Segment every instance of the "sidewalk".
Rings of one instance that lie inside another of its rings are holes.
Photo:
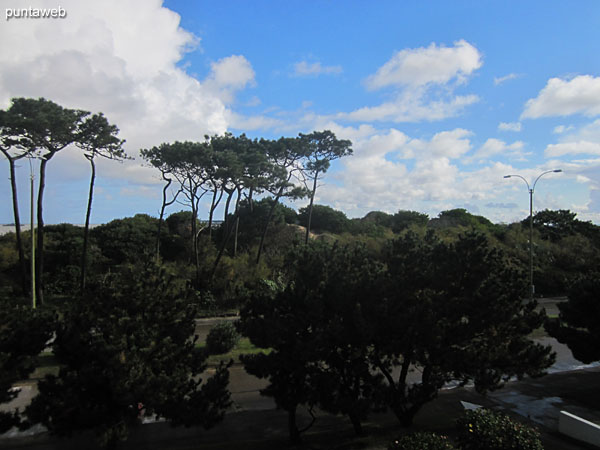
[[[575,450],[591,448],[560,435],[557,430],[558,412],[565,410],[595,422],[600,422],[600,367],[552,374],[538,379],[531,379],[510,383],[502,389],[483,397],[471,388],[459,388],[442,391],[436,400],[424,406],[415,419],[413,430],[428,430],[451,434],[454,428],[454,420],[463,413],[461,401],[479,404],[499,411],[503,411],[520,420],[531,423],[540,430],[545,450]],[[129,441],[118,448],[127,449],[251,449],[277,449],[290,447],[287,438],[287,417],[285,412],[272,409],[250,410],[246,409],[228,414],[223,422],[211,430],[172,428],[164,423],[146,425],[132,431]],[[322,413],[311,430],[303,436],[305,444],[294,448],[327,449],[385,449],[388,442],[401,430],[395,418],[390,413],[373,415],[365,425],[366,437],[356,438],[350,423],[346,418]],[[81,435],[67,440],[53,438],[44,433],[33,436],[0,440],[0,449],[32,449],[39,450],[95,448],[91,445],[94,439],[92,434]],[[308,418],[303,412],[299,411],[299,425]]]

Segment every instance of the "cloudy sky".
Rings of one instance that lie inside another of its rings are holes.
[[[507,174],[519,174],[531,182],[545,170],[560,168],[564,173],[544,175],[535,188],[535,209],[571,209],[582,219],[600,223],[600,7],[598,0],[562,1],[397,1],[255,0],[251,1],[117,0],[2,0],[0,10],[0,108],[8,108],[12,97],[46,97],[64,106],[104,113],[120,130],[127,152],[137,160],[122,164],[107,161],[100,164],[92,222],[99,223],[141,212],[158,215],[162,185],[156,173],[142,165],[138,149],[176,140],[201,140],[205,134],[231,132],[256,137],[276,138],[325,129],[353,142],[354,155],[337,162],[327,173],[317,193],[317,202],[343,210],[349,217],[360,217],[374,209],[393,213],[401,209],[422,211],[434,218],[442,210],[460,207],[498,222],[511,222],[528,216],[528,190],[523,180],[502,178]],[[64,149],[48,164],[45,222],[83,223],[89,171],[88,162],[74,149]],[[12,223],[7,163],[0,161],[0,223]],[[60,8],[67,12],[63,18],[7,18],[15,8]],[[22,215],[28,220],[28,163],[22,162],[18,175]],[[184,208],[175,204],[170,212]]]

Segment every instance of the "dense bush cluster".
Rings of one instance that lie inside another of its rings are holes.
[[[206,339],[206,349],[209,354],[214,355],[218,355],[226,353],[232,350],[239,340],[239,335],[237,332],[235,327],[232,322],[226,321],[228,322],[221,322],[216,325],[210,330]]]
[[[504,414],[485,409],[466,411],[464,416],[458,419],[456,423],[457,433],[454,442],[446,436],[430,432],[417,432],[412,434],[400,436],[388,445],[388,450],[526,450],[543,450],[539,433],[533,428],[512,419]]]
[[[466,411],[466,415],[457,421],[457,426],[459,433],[457,439],[459,447],[464,450],[543,450],[539,433],[533,428],[516,421],[505,415],[485,409]]]
[[[388,450],[454,450],[455,448],[447,436],[438,435],[438,434],[430,432],[417,432],[417,433],[402,436],[396,439],[388,446]]]

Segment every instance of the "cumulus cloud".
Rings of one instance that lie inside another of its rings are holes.
[[[329,128],[340,137],[353,140],[354,155],[341,160],[342,170],[329,176],[336,177],[337,183],[326,184],[317,192],[318,200],[345,210],[350,215],[360,216],[373,209],[392,212],[402,209],[428,210],[436,205],[448,204],[452,205],[469,203],[495,193],[491,187],[500,182],[506,166],[502,165],[494,170],[495,176],[490,178],[489,171],[465,172],[459,168],[459,160],[473,148],[470,140],[472,132],[460,128],[438,132],[429,137],[413,138],[397,129],[377,130],[370,126],[355,127],[343,127],[329,122]]]
[[[453,80],[461,82],[482,65],[481,55],[476,48],[463,39],[454,43],[454,47],[439,46],[433,43],[428,48],[406,49],[399,51],[374,74],[367,78],[366,83],[369,89],[374,90],[389,86],[408,86],[417,87],[431,83],[436,84],[445,84]]]
[[[594,116],[600,114],[600,77],[594,77],[590,75],[581,75],[571,79],[551,78],[540,92],[537,97],[527,101],[523,112],[521,118],[535,118],[555,116],[565,116],[575,114],[582,114],[588,116]]]
[[[337,119],[353,121],[382,121],[403,122],[434,121],[456,116],[462,112],[466,107],[479,101],[479,97],[475,95],[457,96],[447,100],[442,99],[433,101],[427,101],[426,92],[421,89],[416,89],[411,91],[404,91],[396,96],[393,101],[386,102],[380,105],[371,107],[363,107],[348,113],[340,113],[336,115]]]
[[[343,70],[341,66],[337,65],[329,66],[323,66],[320,62],[310,63],[303,61],[294,64],[294,70],[293,75],[298,76],[315,76],[325,74],[325,75],[338,74],[342,73]]]
[[[508,203],[498,202],[496,203],[487,203],[485,206],[489,208],[509,209],[515,209],[519,206],[515,203]]]
[[[4,108],[12,97],[45,97],[65,106],[103,113],[120,128],[120,136],[127,140],[126,149],[130,155],[137,155],[138,149],[174,140],[201,140],[205,134],[222,133],[228,129],[232,116],[230,108],[237,92],[253,85],[255,75],[250,63],[243,55],[232,55],[213,62],[205,79],[195,79],[179,66],[185,54],[199,47],[200,39],[180,27],[180,16],[162,5],[159,0],[106,0],[102,2],[82,2],[74,0],[63,0],[60,5],[67,11],[67,18],[50,20],[11,20],[0,26],[0,102]],[[140,161],[119,165],[107,164],[100,175],[120,178],[131,176],[137,181],[154,182],[147,171],[140,167]],[[32,0],[27,6],[43,8],[55,7],[56,3],[49,0]],[[23,6],[21,1],[9,0],[2,4],[6,8]]]
[[[523,149],[525,144],[521,141],[517,141],[511,144],[508,144],[501,140],[494,138],[489,138],[477,151],[470,160],[485,160],[498,155],[512,159],[524,160],[524,156]]]
[[[600,119],[598,119],[569,134],[562,134],[558,143],[548,145],[544,152],[546,157],[558,157],[566,155],[588,154],[589,155],[600,155]],[[574,130],[572,126],[561,131]]]
[[[545,157],[558,157],[570,154],[579,154],[600,155],[600,142],[593,142],[581,140],[582,141],[568,142],[548,145],[545,150]]]
[[[466,107],[480,100],[475,94],[455,95],[454,91],[458,85],[463,84],[482,64],[481,54],[476,48],[462,39],[454,43],[454,47],[439,46],[433,42],[429,47],[402,50],[398,52],[365,81],[368,90],[391,88],[390,99],[376,106],[364,106],[353,111],[336,114],[335,119],[347,121],[377,121],[410,122],[439,120],[459,115]]]
[[[498,130],[503,131],[510,131],[519,132],[522,130],[522,126],[520,122],[501,122],[498,126]]]
[[[249,61],[243,55],[233,55],[211,63],[211,71],[208,77],[203,83],[204,87],[208,87],[211,92],[216,92],[219,97],[227,104],[232,102],[234,97],[235,92],[255,84],[255,73]]]

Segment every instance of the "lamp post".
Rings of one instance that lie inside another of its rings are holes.
[[[522,179],[526,184],[528,189],[530,200],[530,205],[529,220],[530,224],[529,243],[529,254],[530,288],[530,301],[534,301],[533,300],[535,289],[533,279],[533,210],[533,196],[535,187],[539,179],[544,175],[550,173],[558,173],[562,172],[562,169],[556,169],[552,170],[549,170],[542,173],[537,177],[531,187],[528,182],[525,178],[519,175],[505,175],[504,178],[508,178],[515,177]]]
[[[30,167],[30,222],[31,244],[31,286],[32,308],[36,310],[36,290],[35,267],[35,238],[34,215],[34,190],[35,178],[31,162],[31,158],[28,158]]]

